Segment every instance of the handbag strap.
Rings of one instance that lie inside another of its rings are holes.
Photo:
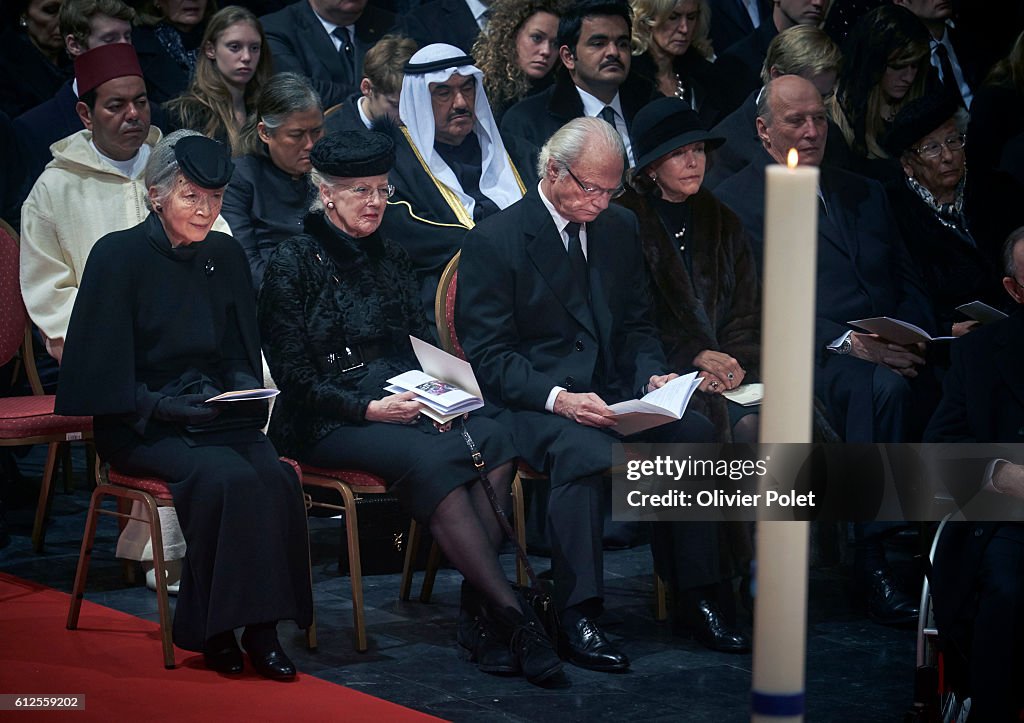
[[[484,472],[485,465],[482,455],[468,431],[463,417],[461,433],[464,440],[470,451],[472,461],[484,490],[489,500],[500,525],[507,537],[514,546],[517,556],[524,566],[531,583],[532,588],[540,594],[545,592],[539,581],[526,553],[502,510],[496,494],[488,478]]]

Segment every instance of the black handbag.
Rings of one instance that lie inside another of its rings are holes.
[[[369,495],[356,499],[361,572],[365,576],[390,574],[402,572],[409,541],[408,537],[411,516],[402,509],[397,499],[383,495]],[[429,532],[421,525],[421,537],[417,556],[414,562],[414,570],[420,571],[426,569],[426,562],[432,542]],[[350,575],[348,551],[348,541],[346,527],[348,523],[347,518],[341,529],[341,543],[338,566],[340,575]],[[332,502],[338,502],[334,493]]]
[[[484,471],[485,463],[466,427],[463,419],[461,432],[468,448],[480,481],[501,527],[523,565],[531,584],[527,586],[512,585],[515,590],[536,615],[550,639],[554,641],[558,639],[559,623],[557,611],[551,594],[545,590],[502,510],[492,486]]]

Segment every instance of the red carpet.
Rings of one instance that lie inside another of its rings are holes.
[[[242,676],[229,678],[204,669],[201,655],[176,649],[176,669],[163,669],[158,625],[85,600],[77,631],[65,629],[69,595],[0,572],[0,694],[86,694],[85,711],[32,711],[31,720],[111,721],[118,718],[157,721],[271,721],[298,720],[373,721],[434,721],[438,719],[302,673],[292,684],[264,680],[249,669]],[[0,719],[10,719],[11,712],[0,712]]]

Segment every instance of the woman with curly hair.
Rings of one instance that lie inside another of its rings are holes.
[[[900,6],[887,5],[869,12],[857,22],[843,46],[844,61],[838,82],[838,89],[831,101],[830,113],[851,150],[858,167],[851,169],[880,180],[897,180],[903,175],[900,166],[883,150],[882,141],[900,108],[924,94],[930,75],[929,33],[914,14]]]
[[[252,12],[240,6],[229,6],[218,12],[210,19],[202,41],[194,75],[188,91],[165,106],[171,130],[185,128],[198,131],[209,137],[226,143],[237,156],[240,130],[255,109],[260,92],[272,73],[270,50],[260,22]]]
[[[473,48],[473,57],[484,75],[484,86],[496,121],[499,121],[505,110],[523,98],[545,89],[552,82],[553,70],[558,62],[558,46],[557,41],[559,18],[565,6],[565,0],[496,0],[491,4],[487,27],[479,36]]]
[[[709,127],[717,123],[724,115],[725,105],[718,92],[722,85],[718,80],[719,73],[710,60],[713,54],[709,38],[710,12],[707,0],[630,0],[634,16],[632,28],[633,56],[632,73],[651,85],[652,98],[675,97],[687,103],[699,116],[702,122]]]

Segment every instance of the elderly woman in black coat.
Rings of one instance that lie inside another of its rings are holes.
[[[674,98],[661,98],[647,105],[635,116],[632,129],[637,165],[627,191],[617,202],[635,212],[639,219],[642,248],[652,283],[656,321],[671,369],[699,368],[703,382],[689,404],[713,421],[719,441],[756,441],[758,429],[756,408],[743,407],[725,399],[721,394],[755,378],[759,353],[760,325],[759,283],[749,243],[738,218],[702,187],[707,152],[724,141],[710,134],[687,102]],[[735,524],[715,526],[721,549],[731,549],[732,555],[697,556],[688,547],[686,534],[678,525],[715,523],[663,523],[652,526],[652,549],[659,574],[674,585],[677,623],[689,626],[696,639],[707,647],[724,652],[746,652],[750,642],[733,624],[731,573],[745,574],[752,553],[748,525]]]
[[[55,408],[62,414],[94,416],[95,443],[100,457],[125,474],[158,477],[168,482],[187,545],[173,625],[174,644],[203,652],[207,666],[222,673],[242,673],[243,661],[233,629],[245,626],[241,640],[256,671],[279,681],[293,678],[297,671],[280,646],[276,632],[277,620],[293,619],[303,628],[313,622],[305,512],[297,477],[260,430],[266,419],[266,402],[208,403],[218,393],[261,387],[260,345],[249,270],[242,250],[231,237],[212,230],[232,168],[225,146],[191,131],[177,131],[156,145],[144,171],[152,213],[139,226],[102,237],[92,250],[71,316]]]
[[[430,338],[410,261],[403,248],[377,233],[393,189],[387,177],[395,158],[391,137],[370,131],[342,131],[319,140],[310,153],[317,209],[306,217],[304,233],[280,243],[266,269],[259,297],[259,315],[269,367],[281,391],[271,419],[270,436],[289,454],[318,467],[363,469],[384,477],[391,491],[418,521],[425,523],[448,558],[465,576],[458,638],[484,672],[522,672],[532,682],[541,683],[560,673],[561,665],[540,625],[510,587],[497,560],[503,534],[462,435],[424,417],[413,393],[384,393],[389,378],[418,367],[408,336]],[[507,502],[516,456],[509,433],[488,418],[476,415],[457,423],[482,451],[486,476],[502,505]]]
[[[989,255],[980,247],[965,208],[964,191],[967,180],[966,145],[967,112],[946,92],[936,91],[910,103],[897,115],[885,141],[890,156],[899,159],[903,178],[887,184],[887,192],[897,225],[924,282],[924,288],[943,333],[960,336],[977,323],[966,319],[955,309],[959,305],[976,300],[1002,307],[1005,298],[1001,290],[1000,278]]]
[[[638,215],[645,259],[653,282],[656,320],[671,368],[699,368],[705,380],[690,404],[714,422],[719,440],[755,441],[757,433],[757,417],[748,409],[727,401],[721,393],[755,380],[760,349],[760,294],[756,266],[748,240],[737,216],[702,187],[708,151],[722,144],[723,139],[712,136],[688,105],[672,97],[653,101],[635,116],[632,132],[636,146],[637,167],[631,178],[631,188],[617,201]]]

